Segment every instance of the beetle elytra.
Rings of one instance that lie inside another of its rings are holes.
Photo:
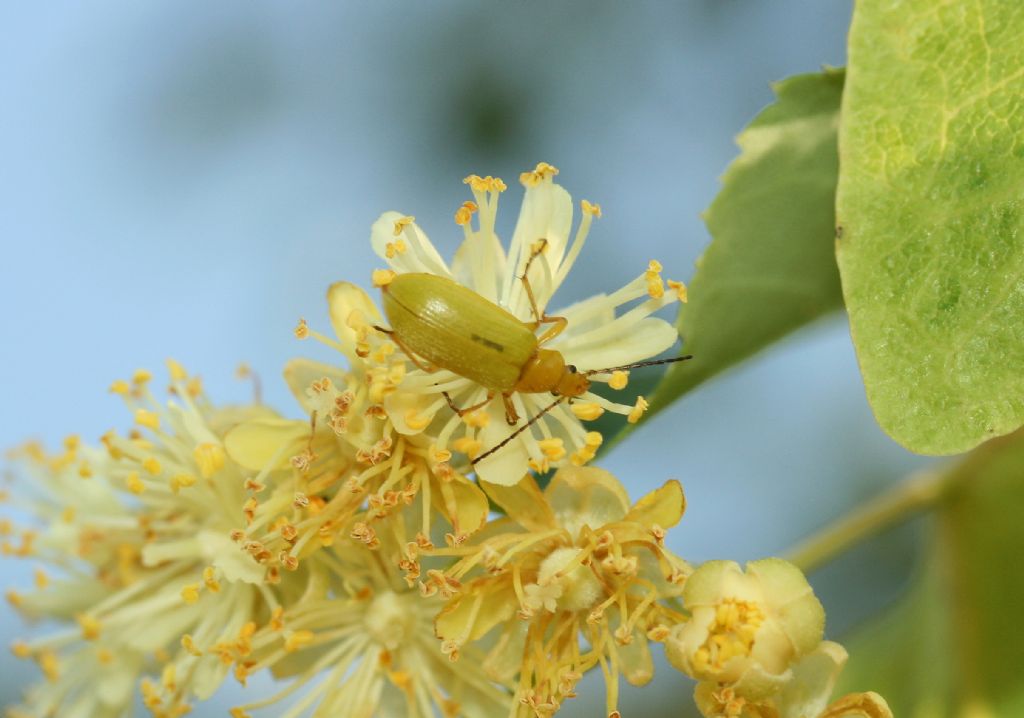
[[[496,451],[561,401],[581,396],[589,390],[591,375],[690,359],[686,356],[580,372],[574,365],[567,365],[561,352],[542,347],[567,327],[565,317],[549,316],[538,308],[528,278],[530,267],[546,246],[546,240],[540,240],[533,249],[521,277],[534,317],[533,321],[525,322],[472,290],[448,278],[428,273],[405,273],[396,275],[381,287],[383,310],[392,328],[375,327],[386,333],[416,366],[429,373],[443,368],[476,383],[488,390],[486,398],[476,405],[459,408],[445,391],[448,405],[461,416],[487,405],[498,395],[502,397],[507,423],[514,426],[520,421],[511,398],[513,394],[551,392],[558,399],[504,441],[475,459],[474,463]],[[543,325],[551,325],[538,336],[535,332]]]

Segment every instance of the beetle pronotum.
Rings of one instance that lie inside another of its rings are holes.
[[[504,404],[507,424],[514,426],[520,421],[511,399],[513,394],[550,392],[558,398],[497,445],[471,460],[475,464],[504,446],[563,400],[570,400],[588,392],[592,375],[687,360],[690,355],[584,371],[567,364],[559,351],[541,347],[566,329],[567,321],[564,317],[548,316],[538,308],[528,277],[530,267],[546,246],[546,240],[541,240],[531,253],[521,277],[535,320],[524,322],[503,308],[453,280],[429,273],[405,273],[396,275],[381,287],[383,310],[392,328],[374,327],[389,337],[417,367],[427,372],[445,369],[487,388],[486,398],[477,404],[459,408],[447,392],[443,393],[451,409],[461,416],[486,406],[499,394]],[[535,332],[543,325],[551,325],[538,336]]]

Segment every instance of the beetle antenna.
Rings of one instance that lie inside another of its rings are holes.
[[[470,460],[470,464],[474,466],[480,461],[495,453],[521,434],[568,397],[563,395],[559,397],[536,414],[524,425],[509,435],[499,443],[482,454]]]
[[[600,369],[594,369],[583,372],[584,376],[588,377],[593,375],[634,369],[637,368],[673,363],[692,359],[694,355],[684,355],[682,356],[665,359],[645,361],[619,366]]]

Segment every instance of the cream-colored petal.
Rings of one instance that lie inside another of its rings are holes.
[[[545,491],[545,495],[554,510],[558,524],[576,537],[584,525],[596,530],[605,525],[621,520],[629,511],[629,496],[618,480],[606,470],[588,466],[565,466],[558,471]]]
[[[225,580],[229,582],[240,582],[254,585],[263,583],[265,569],[226,534],[219,531],[200,531],[199,540],[202,547],[202,555],[206,564],[212,565],[222,573]]]
[[[700,565],[687,581],[683,595],[684,602],[687,608],[692,611],[698,607],[718,605],[723,596],[723,589],[727,581],[735,577],[745,578],[739,565],[733,561],[713,560]]]
[[[747,563],[747,573],[757,579],[762,588],[763,594],[773,616],[778,621],[800,655],[814,649],[820,642],[824,631],[825,619],[824,608],[816,597],[802,572],[792,564],[779,558],[770,558]]]
[[[435,505],[451,523],[456,537],[467,536],[476,532],[483,526],[489,513],[489,505],[487,497],[479,487],[460,475],[455,475],[449,480],[443,481],[432,478],[433,483],[431,495]]]
[[[883,697],[873,692],[849,694],[839,699],[829,706],[818,718],[893,718],[892,711]]]
[[[500,241],[494,234],[478,232],[473,232],[465,239],[456,252],[452,261],[451,270],[454,279],[465,286],[472,289],[489,301],[497,303],[504,283],[506,262],[505,253]]]
[[[483,484],[484,489],[489,497],[512,519],[522,526],[532,531],[545,531],[555,527],[555,518],[551,508],[533,477],[528,474],[517,484],[506,486],[490,483]]]
[[[483,665],[485,671],[493,680],[504,683],[510,683],[522,668],[523,655],[530,623],[516,620],[508,622],[497,641],[488,653]]]
[[[346,386],[345,372],[336,366],[305,358],[293,358],[286,363],[283,373],[286,384],[306,414],[311,414],[315,406],[307,391],[312,383],[327,377],[340,390],[344,390]]]
[[[359,362],[360,358],[356,355],[356,345],[359,338],[357,327],[382,323],[381,313],[372,299],[362,288],[349,282],[336,282],[329,287],[327,293],[328,310],[332,327],[346,356],[353,365]]]
[[[670,528],[678,523],[684,513],[686,505],[685,498],[681,484],[675,480],[669,480],[661,487],[644,496],[636,503],[623,520],[636,522],[648,527],[656,525],[664,529]]]
[[[631,641],[624,645],[617,645],[616,650],[618,654],[620,670],[628,683],[634,686],[643,686],[650,682],[654,674],[654,665],[647,638],[643,631],[638,628],[633,628]]]
[[[617,333],[607,333],[599,329],[581,334],[570,334],[563,340],[552,343],[552,347],[561,351],[567,362],[576,365],[582,370],[590,370],[621,366],[645,360],[660,354],[674,345],[679,339],[678,332],[670,323],[657,318],[649,317],[635,323],[627,330]]]
[[[571,235],[573,212],[571,196],[559,185],[546,181],[527,189],[510,245],[509,262],[516,270],[505,278],[504,305],[521,318],[529,317],[529,304],[520,280],[534,244],[542,239],[547,239],[547,244],[542,255],[535,261],[530,273],[530,279],[537,303],[543,308],[557,288],[553,280],[557,268],[561,262]]]
[[[399,390],[386,396],[384,400],[385,411],[399,433],[405,435],[414,435],[423,433],[432,424],[437,413],[446,404],[437,394],[422,394],[403,391]]]
[[[474,464],[474,469],[481,480],[504,486],[510,486],[519,482],[529,471],[530,454],[528,444],[529,429],[490,455]],[[505,440],[516,427],[509,427],[505,421],[504,412],[500,401],[493,401],[486,409],[489,419],[487,425],[481,428],[477,436],[482,443],[484,452],[491,450]]]
[[[734,663],[741,663],[744,667],[740,676],[732,685],[736,693],[751,701],[762,702],[767,700],[777,693],[793,679],[793,674],[791,670],[787,669],[780,673],[774,673],[766,669],[761,665],[748,659],[733,658],[727,665],[728,669]]]
[[[438,615],[435,622],[435,631],[438,637],[444,640],[465,641],[473,641],[483,636],[495,626],[510,620],[518,607],[518,601],[512,586],[511,577],[509,576],[504,580],[497,581],[486,578],[478,579],[463,587],[462,592],[450,600]]]
[[[710,607],[701,607],[691,612],[691,618],[685,623],[675,625],[665,642],[665,649],[666,657],[670,664],[679,671],[694,678],[700,679],[693,664],[694,653],[705,643],[709,635],[709,629],[714,621],[715,615],[714,609]]]
[[[229,431],[224,440],[226,450],[229,457],[244,468],[255,471],[260,471],[267,468],[275,469],[286,467],[291,457],[298,453],[309,438],[310,432],[309,422],[283,419],[267,419],[242,424]]]
[[[570,336],[577,336],[582,335],[591,330],[596,329],[614,320],[615,316],[615,307],[609,300],[607,294],[601,293],[575,303],[568,306],[549,313],[564,317],[568,323],[566,333]]]
[[[782,691],[777,701],[780,718],[818,718],[826,709],[838,678],[848,658],[846,650],[835,642],[823,641],[815,650],[804,657],[793,668],[793,678]]]
[[[397,212],[384,212],[371,228],[371,244],[374,250],[381,258],[386,260],[392,269],[399,273],[414,272],[424,272],[451,278],[451,274],[446,264],[426,235],[414,222],[405,227],[399,235],[395,235],[395,223],[405,216]],[[388,244],[395,244],[399,239],[405,242],[405,252],[394,252],[392,257],[388,257]]]

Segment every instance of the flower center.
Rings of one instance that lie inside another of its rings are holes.
[[[414,630],[417,613],[415,607],[407,605],[408,601],[391,591],[385,591],[374,597],[364,616],[364,624],[371,637],[388,650],[394,650],[411,636]]]
[[[541,586],[556,585],[561,588],[561,594],[557,598],[559,608],[566,611],[574,611],[588,610],[596,604],[602,595],[602,587],[590,568],[582,564],[579,560],[582,549],[571,547],[563,547],[555,550],[541,563],[538,573],[538,582]]]
[[[708,638],[695,655],[695,663],[705,669],[721,670],[728,661],[737,656],[744,657],[749,656],[752,652],[757,632],[765,619],[765,614],[760,604],[734,599],[725,599],[717,606],[714,619],[708,629]]]

